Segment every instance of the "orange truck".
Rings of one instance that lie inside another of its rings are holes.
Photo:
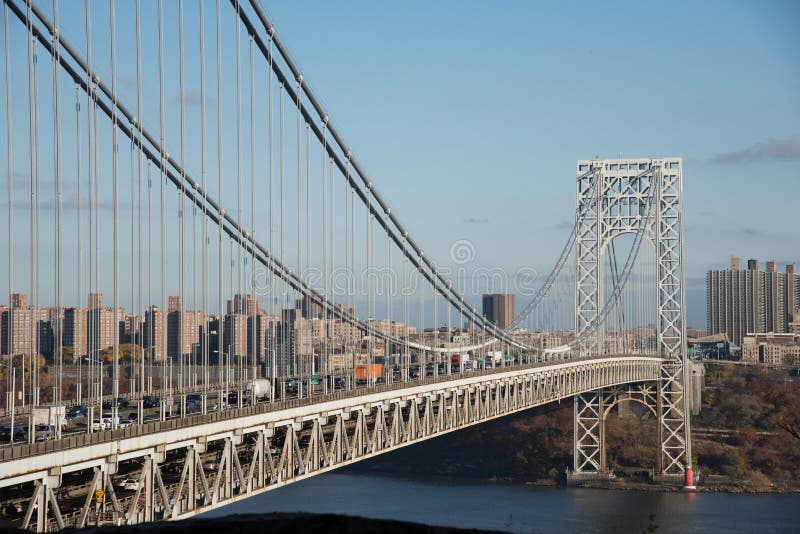
[[[355,370],[355,374],[356,380],[363,381],[361,380],[366,380],[369,378],[375,378],[383,376],[383,364],[372,364],[370,365],[356,365]]]

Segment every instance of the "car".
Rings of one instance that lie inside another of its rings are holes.
[[[161,406],[161,398],[157,396],[151,395],[147,395],[143,397],[143,404],[145,408],[153,408]]]
[[[65,419],[68,421],[72,421],[86,418],[86,413],[77,411],[73,412],[69,412],[65,415]]]
[[[127,428],[133,426],[134,422],[130,419],[124,418],[119,418],[118,424],[118,428]]]
[[[213,404],[209,407],[209,411],[223,411],[227,409],[228,407],[228,403],[224,400],[222,400],[220,405],[217,403]]]
[[[46,425],[40,424],[35,426],[34,433],[36,441],[43,441],[53,439],[57,436],[57,431],[55,425]]]
[[[128,477],[115,480],[114,482],[114,486],[119,489],[127,491],[135,491],[138,487],[139,482],[136,479]]]
[[[116,398],[103,402],[103,408],[111,408],[112,406],[116,406],[122,408],[128,407],[129,403],[127,397],[116,397]]]
[[[11,427],[10,423],[0,423],[0,441],[5,443],[11,441]],[[19,424],[15,423],[14,428],[14,441],[24,441],[26,438],[26,430]]]
[[[102,419],[96,419],[92,421],[91,430],[96,432],[97,431],[102,431],[111,429],[112,425],[112,422],[110,418],[104,418]]]

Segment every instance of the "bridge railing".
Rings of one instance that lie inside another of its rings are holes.
[[[575,358],[558,362],[534,362],[510,366],[479,370],[463,374],[428,377],[411,381],[380,384],[370,388],[342,391],[274,402],[266,401],[242,407],[234,407],[223,411],[178,417],[161,421],[153,421],[122,429],[108,430],[83,434],[72,434],[68,436],[48,441],[15,445],[0,449],[0,462],[110,442],[117,440],[137,437],[209,423],[301,407],[333,401],[401,390],[409,388],[440,383],[445,384],[455,380],[476,377],[487,377],[507,372],[546,367],[559,364],[590,362],[608,357],[607,356],[595,357]]]

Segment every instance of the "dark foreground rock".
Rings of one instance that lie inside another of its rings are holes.
[[[403,534],[408,533],[431,534],[447,534],[487,532],[498,532],[425,525],[411,522],[377,519],[329,514],[295,514],[273,513],[269,514],[235,515],[219,518],[198,518],[175,522],[161,522],[130,526],[120,526],[94,527],[83,529],[68,528],[60,532],[87,534],[95,533],[136,534],[152,533],[163,534],[206,533],[212,532],[222,534],[262,534],[266,533],[283,534],[295,534],[299,532],[319,532],[343,534],[350,533]],[[0,534],[23,532],[19,530],[5,528],[0,530]]]

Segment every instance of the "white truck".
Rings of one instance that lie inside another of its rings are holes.
[[[35,406],[33,409],[33,425],[59,426],[63,428],[67,425],[66,412],[66,408],[63,406]]]
[[[267,379],[255,379],[247,382],[246,389],[251,392],[254,399],[259,400],[267,399],[271,398],[272,388],[271,380]]]

